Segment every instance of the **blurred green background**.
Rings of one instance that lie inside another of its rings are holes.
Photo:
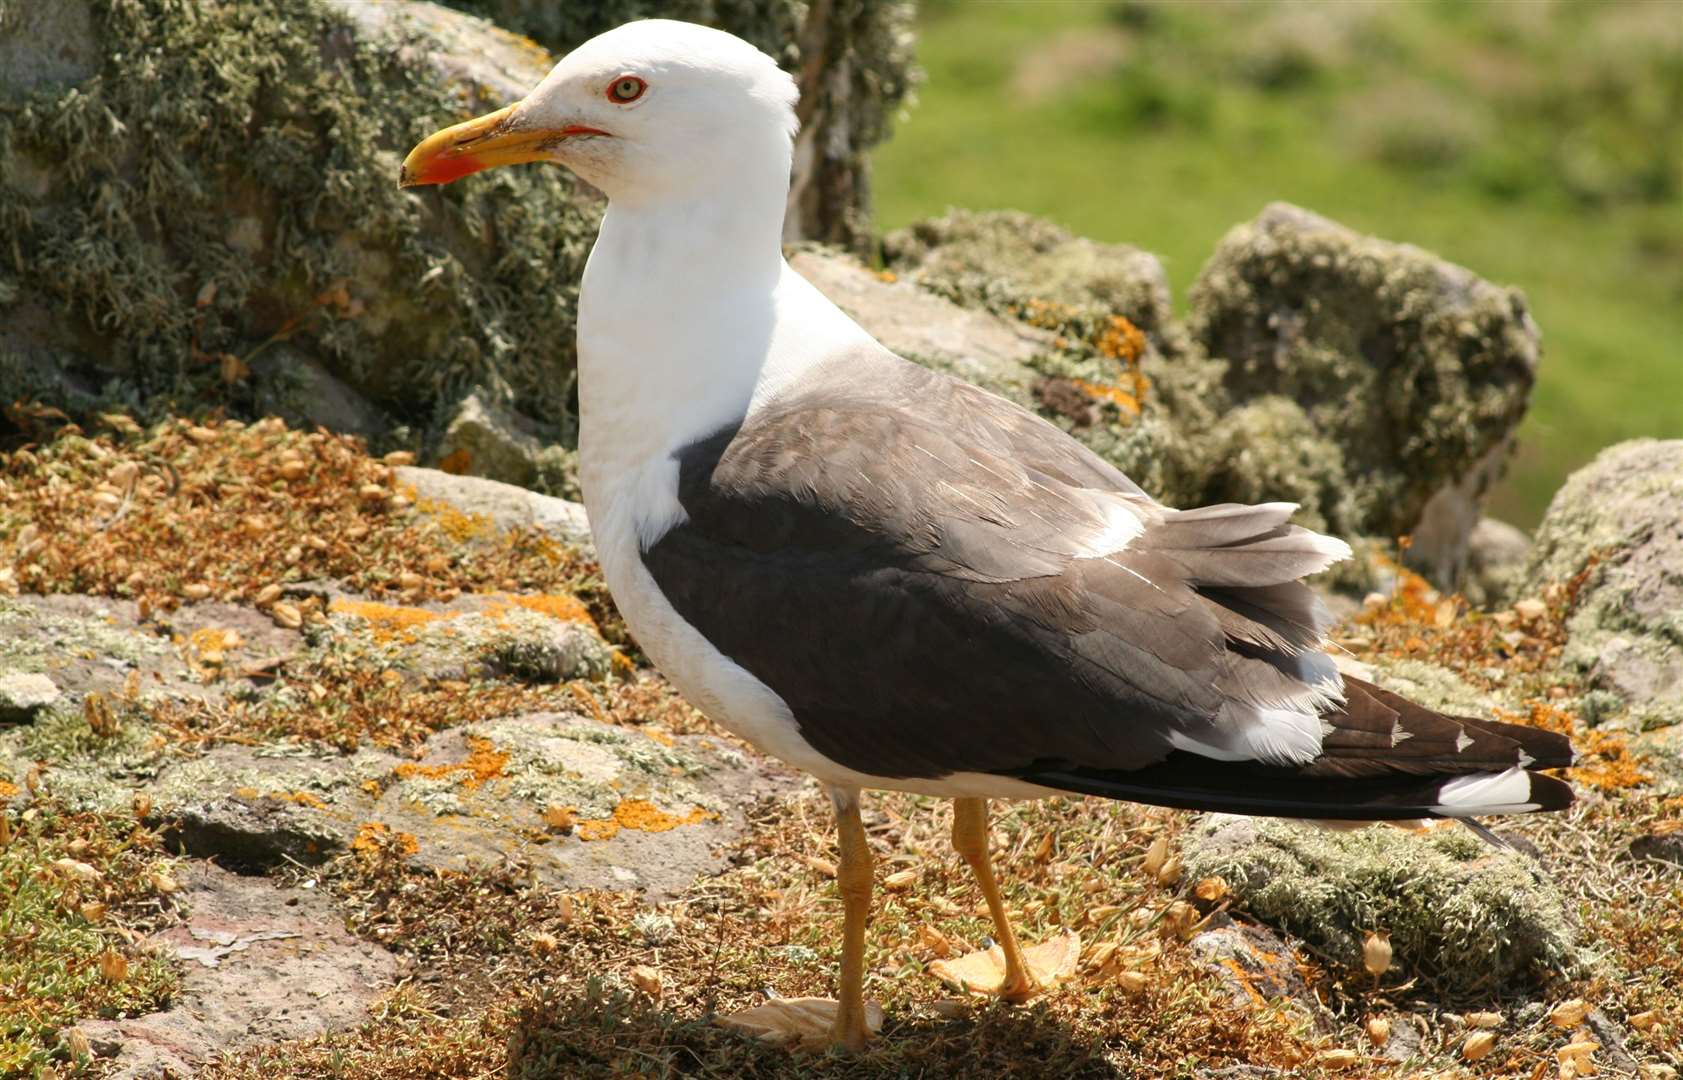
[[[1521,446],[1490,512],[1529,529],[1565,476],[1609,443],[1640,435],[1683,437],[1683,0],[1380,0],[1204,2],[1200,0],[929,0],[921,8],[918,51],[927,76],[914,106],[874,157],[878,225],[887,230],[955,207],[1026,209],[1096,239],[1135,244],[1162,256],[1179,302],[1221,234],[1277,198],[1295,202],[1364,231],[1426,247],[1493,280],[1522,287],[1544,334],[1545,356]]]

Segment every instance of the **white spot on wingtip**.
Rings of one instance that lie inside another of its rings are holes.
[[[1474,743],[1473,739],[1467,735],[1464,729],[1459,729],[1458,736],[1456,742],[1456,749],[1458,753],[1463,752]]]

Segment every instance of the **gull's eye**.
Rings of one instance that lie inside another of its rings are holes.
[[[615,80],[608,88],[607,96],[610,101],[619,104],[626,104],[634,101],[641,97],[647,88],[647,83],[641,78],[630,75],[624,75]]]

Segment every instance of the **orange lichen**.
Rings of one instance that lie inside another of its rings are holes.
[[[1145,353],[1147,345],[1144,333],[1128,319],[1120,315],[1113,315],[1093,342],[1094,347],[1103,355],[1129,366],[1135,365]]]
[[[1576,724],[1573,714],[1543,701],[1527,701],[1524,711],[1496,710],[1498,718],[1506,722],[1530,725],[1570,736],[1578,756],[1578,764],[1569,771],[1571,779],[1609,792],[1639,786],[1650,781],[1652,776],[1639,768],[1644,758],[1630,749],[1628,740],[1623,733],[1603,728],[1585,728]]]
[[[519,595],[507,593],[496,593],[492,604],[485,611],[486,616],[497,619],[506,614],[510,606],[522,608],[564,622],[578,622],[594,628],[596,624],[588,609],[575,596],[568,594],[548,593],[532,595]]]
[[[362,619],[369,624],[377,641],[386,642],[395,640],[405,643],[413,643],[416,631],[423,626],[452,617],[447,614],[414,607],[396,606],[370,601],[334,598],[329,605],[329,612],[350,615]]]
[[[1115,404],[1121,411],[1130,416],[1138,416],[1140,412],[1140,401],[1136,395],[1115,385],[1096,383],[1081,379],[1072,379],[1073,383],[1089,396]]]
[[[447,504],[430,499],[416,497],[413,487],[405,491],[415,503],[416,510],[431,517],[447,536],[458,542],[487,538],[495,534],[496,529],[493,520],[486,515],[462,512]]]
[[[291,792],[270,792],[268,797],[284,800],[302,806],[314,809],[323,809],[327,808],[327,803],[316,795],[302,791],[293,791]]]
[[[401,763],[393,771],[401,779],[420,777],[435,779],[446,779],[461,774],[459,782],[467,790],[476,790],[489,780],[503,776],[505,767],[510,758],[509,753],[499,750],[486,738],[469,736],[467,740],[470,754],[464,761],[434,765],[425,765],[417,763]]]
[[[609,839],[622,829],[656,833],[717,818],[716,814],[697,807],[682,816],[666,813],[646,799],[627,799],[618,804],[610,818],[586,820],[578,823],[577,834],[581,840],[592,841]]]
[[[0,780],[0,799],[9,799],[16,796],[19,790],[16,785],[8,781]]]
[[[414,855],[418,850],[418,841],[413,835],[406,832],[394,832],[385,822],[363,822],[351,845],[352,849],[361,854],[371,856],[392,852],[402,856]]]

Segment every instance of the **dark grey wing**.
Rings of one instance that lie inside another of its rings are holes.
[[[1176,514],[1155,505],[1112,469],[1054,427],[966,385],[887,356],[849,358],[749,420],[681,451],[679,498],[688,517],[643,553],[648,569],[679,614],[785,700],[809,743],[840,764],[881,777],[936,777],[955,772],[1009,772],[1043,761],[1127,771],[1161,760],[1177,746],[1238,759],[1306,760],[1318,751],[1320,730],[1313,708],[1336,693],[1303,645],[1319,638],[1319,625],[1292,626],[1291,605],[1269,604],[1244,590],[1276,588],[1332,560],[1324,539],[1282,524],[1289,507],[1212,508],[1206,523],[1231,556],[1210,555]],[[1224,604],[1197,591],[1201,577],[1248,600]],[[1236,635],[1252,639],[1248,654],[1229,647]]]

